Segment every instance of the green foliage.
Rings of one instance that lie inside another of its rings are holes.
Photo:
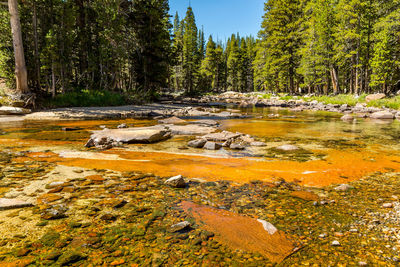
[[[374,100],[370,101],[367,105],[371,107],[376,107],[380,108],[384,107],[398,110],[399,108],[400,110],[400,96],[396,96],[396,97],[386,99]]]
[[[12,43],[11,34],[11,30],[9,20],[9,15],[8,11],[6,7],[0,5],[0,78],[6,78],[7,84],[11,87],[15,87],[14,70],[14,60]]]
[[[372,61],[372,65],[374,72],[372,76],[371,86],[378,87],[382,87],[383,91],[386,92],[387,88],[394,85],[400,81],[400,48],[399,44],[400,38],[400,14],[399,10],[395,10],[383,18],[376,24],[374,37],[375,41],[375,49]]]
[[[261,39],[259,43],[255,65],[257,66],[255,73],[256,86],[260,89],[272,89],[279,91],[294,93],[296,88],[295,83],[298,83],[299,78],[296,72],[300,62],[300,59],[298,54],[301,43],[301,36],[304,0],[270,0],[265,3],[265,12],[264,19],[262,23],[262,28],[259,34]]]
[[[127,101],[125,97],[119,93],[115,93],[108,91],[101,91],[81,90],[83,91],[72,92],[68,92],[64,94],[57,95],[55,98],[45,101],[44,106],[52,108],[65,107],[79,107],[102,106],[115,106],[126,105]]]
[[[306,97],[302,98],[305,100],[310,101],[316,100],[325,104],[337,104],[341,105],[343,104],[347,104],[351,106],[355,106],[358,103],[363,103],[365,100],[365,96],[367,95],[357,96],[346,94],[338,94],[340,95],[332,96],[324,95],[320,96]]]

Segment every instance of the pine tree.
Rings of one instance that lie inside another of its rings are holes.
[[[166,87],[168,75],[168,60],[170,56],[170,39],[169,30],[171,27],[168,14],[169,8],[168,0],[135,0],[133,7],[132,17],[134,21],[133,26],[137,43],[137,47],[133,54],[133,58],[135,63],[134,68],[136,75],[137,84],[143,87],[143,91],[151,97],[153,97],[158,88]]]
[[[187,94],[193,94],[196,86],[196,81],[200,64],[199,65],[198,42],[198,32],[193,11],[191,7],[188,7],[187,11],[186,16],[183,22],[183,60],[184,84],[183,82]]]
[[[375,26],[375,32],[373,38],[375,42],[374,48],[374,52],[371,65],[373,71],[371,85],[372,86],[379,89],[386,94],[394,93],[394,89],[400,90],[400,15],[400,4],[399,6],[388,9],[393,11],[383,16]]]
[[[229,48],[227,56],[227,82],[230,90],[234,91],[238,91],[239,87],[239,68],[240,60],[239,41],[235,35],[233,34],[227,44]]]
[[[201,74],[205,81],[202,85],[207,89],[215,89],[217,85],[216,79],[217,75],[217,64],[218,62],[216,52],[216,44],[213,40],[212,36],[210,36],[206,47],[206,53],[205,57],[202,62],[201,67]]]
[[[333,36],[336,23],[335,18],[335,0],[311,0],[306,7],[305,12],[308,16],[305,23],[306,29],[303,36],[304,41],[302,46],[299,51],[301,57],[300,66],[297,72],[302,75],[304,80],[303,84],[308,88],[308,92],[315,91],[326,94],[332,89],[333,93],[337,94],[339,90],[339,86],[337,78],[337,69],[334,57],[334,52],[333,47],[336,39]]]
[[[278,91],[282,90],[286,92],[294,93],[299,82],[299,78],[296,72],[300,60],[298,54],[299,47],[301,43],[301,35],[303,11],[304,4],[303,0],[269,0],[265,5],[265,12],[264,19],[262,23],[262,29],[259,34],[261,39],[258,50],[256,62],[256,79],[259,87],[274,89]]]

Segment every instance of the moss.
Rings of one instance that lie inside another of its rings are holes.
[[[44,245],[49,247],[53,247],[60,238],[61,236],[60,234],[54,231],[50,231],[46,233],[40,238],[40,242]]]
[[[286,151],[274,148],[269,148],[267,153],[264,157],[273,158],[278,158],[282,160],[288,160],[301,162],[305,162],[310,160],[314,158],[313,157],[314,153],[310,151],[300,148],[296,150],[290,151]]]

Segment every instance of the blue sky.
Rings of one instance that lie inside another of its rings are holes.
[[[214,39],[224,41],[233,33],[239,32],[241,36],[252,35],[256,38],[261,25],[265,0],[191,0],[191,5],[195,13],[196,23],[199,28],[204,27],[207,41],[209,35],[212,34]],[[189,0],[170,0],[170,13],[174,16],[177,10],[181,19],[183,19],[186,13],[187,8],[189,4]]]

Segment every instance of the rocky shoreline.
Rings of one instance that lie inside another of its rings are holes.
[[[157,103],[150,104],[112,107],[85,107],[63,108],[33,112],[27,109],[15,107],[0,107],[0,121],[7,121],[7,117],[10,121],[17,120],[89,120],[112,119],[125,119],[129,118],[136,119],[161,119],[175,116],[181,118],[191,119],[202,118],[220,119],[237,118],[242,118],[246,116],[240,115],[238,110],[231,110],[221,111],[213,107],[230,107],[243,109],[256,107],[265,108],[270,108],[275,107],[288,109],[295,112],[299,112],[308,110],[313,111],[323,111],[341,113],[348,116],[342,119],[349,121],[351,115],[354,120],[354,118],[391,119],[400,118],[400,110],[386,108],[368,107],[366,103],[359,103],[354,106],[346,104],[325,104],[315,100],[311,101],[307,101],[300,99],[283,100],[278,97],[272,97],[268,99],[264,99],[260,93],[248,93],[226,92],[219,95],[207,95],[200,98],[167,98]],[[366,96],[372,99],[383,96],[381,94]],[[22,115],[16,118],[15,115]]]

